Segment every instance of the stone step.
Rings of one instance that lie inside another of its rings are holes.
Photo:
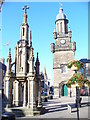
[[[16,108],[6,108],[5,111],[8,112],[12,112],[16,114],[16,117],[20,117],[33,116],[40,115],[41,114],[40,110],[37,109],[33,111],[29,108],[25,108],[21,107],[23,108],[18,107]]]

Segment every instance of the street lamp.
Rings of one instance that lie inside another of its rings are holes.
[[[79,86],[76,82],[76,101],[77,113],[77,120],[79,120],[79,106],[80,94]]]
[[[82,78],[79,78],[80,74],[78,77],[77,70],[78,72],[80,68],[83,68],[83,63],[82,62],[73,60],[73,61],[70,62],[67,66],[69,69],[70,67],[72,71],[75,71],[75,74],[73,75],[76,75],[71,78],[72,79],[71,82],[74,83],[75,83],[76,91],[76,100],[77,114],[77,120],[79,120],[79,109],[80,97],[80,93],[79,86],[80,88],[79,83],[80,82],[79,80],[77,84],[77,81],[78,80]],[[73,79],[73,77],[74,77],[74,78]],[[69,80],[69,82],[70,82],[70,81]],[[77,80],[76,80],[76,79],[77,79]]]

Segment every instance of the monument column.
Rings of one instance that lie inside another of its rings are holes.
[[[34,66],[34,58],[33,51],[33,47],[31,46],[29,60],[28,59],[29,67],[29,71],[27,81],[28,79],[28,108],[29,106],[32,110],[32,112],[35,108],[36,110],[36,94],[35,96],[36,92],[36,88],[35,79]]]
[[[23,103],[24,108],[26,105],[26,82],[24,82],[24,92]]]
[[[4,87],[4,93],[7,99],[7,103],[6,103],[8,108],[9,106],[10,108],[12,101],[12,86],[11,73],[11,60],[12,62],[11,57],[11,49],[9,47],[9,53],[7,59],[7,68],[6,75],[4,79],[5,81],[4,80],[4,85],[5,89]]]
[[[19,106],[19,83],[20,82],[16,81],[16,106]]]
[[[28,78],[28,103],[27,107],[30,108],[30,82]]]
[[[42,106],[41,97],[41,79],[39,75],[39,85],[38,98],[38,107],[41,107]]]
[[[36,90],[35,85],[35,75],[34,74],[31,76],[28,75],[28,103],[27,107],[32,109],[33,111],[36,107],[36,98],[35,94]]]
[[[35,85],[35,76],[33,75],[30,81],[30,107],[32,110],[36,109],[36,98],[35,94],[36,90]]]

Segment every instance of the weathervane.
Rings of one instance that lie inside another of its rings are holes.
[[[27,9],[29,9],[29,6],[25,5],[22,9],[26,11],[24,13],[26,14],[27,13]]]
[[[62,2],[60,5],[61,9],[62,7]]]
[[[60,4],[60,8],[62,8],[62,3],[60,1],[59,6]]]

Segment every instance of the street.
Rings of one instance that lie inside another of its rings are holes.
[[[24,120],[22,119],[29,120],[31,118],[39,118],[37,119],[44,118],[77,118],[77,111],[76,111],[77,109],[75,107],[75,97],[70,97],[72,98],[68,97],[62,97],[57,99],[55,98],[51,100],[48,100],[48,102],[43,102],[43,108],[44,106],[47,111],[45,114],[38,116],[33,116],[21,118],[17,118],[17,120]],[[82,105],[80,109],[79,107],[79,116],[80,118],[84,118],[84,120],[86,119],[90,119],[90,117],[88,113],[89,113],[89,109],[90,109],[88,105],[87,104],[89,99],[86,95],[85,97],[82,97],[82,102],[81,100]],[[70,105],[72,105],[72,112],[68,109],[68,105],[72,104]]]

